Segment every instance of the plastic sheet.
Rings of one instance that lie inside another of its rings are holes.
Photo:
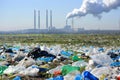
[[[83,80],[82,75],[78,74],[76,75],[74,80]]]
[[[64,80],[63,76],[58,76],[54,78],[52,79],[54,80]]]
[[[18,63],[17,66],[23,66],[28,67],[35,64],[36,63],[34,59],[26,57]]]
[[[101,53],[102,54],[91,55],[92,60],[97,64],[102,65],[110,65],[113,61],[108,55]]]
[[[85,66],[89,63],[85,62],[83,61],[85,60],[80,60],[82,61],[79,61],[72,63],[72,66],[81,67]]]
[[[27,69],[23,66],[10,66],[2,73],[6,74],[10,74],[17,73],[21,71]]]
[[[92,74],[99,78],[104,74],[105,75],[110,74],[112,71],[113,70],[109,67],[99,67],[101,68],[96,68],[91,71]]]
[[[35,67],[31,66],[26,69],[19,72],[19,74],[31,76],[38,76],[39,69]]]
[[[76,67],[68,65],[66,65],[62,67],[62,75],[65,75],[73,71],[78,70],[79,72],[80,68],[81,67]]]
[[[37,58],[37,60],[40,60],[46,62],[50,62],[55,58],[51,57],[44,57],[40,58]]]
[[[114,62],[109,65],[112,67],[120,67],[120,62]]]
[[[99,79],[89,72],[87,71],[85,71],[82,73],[84,80],[99,80]]]
[[[74,61],[83,60],[77,56],[73,56],[72,59]]]
[[[2,75],[4,71],[9,67],[5,66],[0,66],[0,75]]]
[[[61,70],[63,66],[57,66],[57,67],[48,71],[49,73],[54,74],[55,71]]]
[[[20,76],[16,76],[13,80],[21,80],[21,77]]]
[[[64,76],[64,80],[73,80],[77,77],[75,76],[81,73],[80,72],[76,70],[74,71],[73,71]]]
[[[70,57],[71,55],[69,52],[65,51],[61,51],[61,54],[66,56]]]

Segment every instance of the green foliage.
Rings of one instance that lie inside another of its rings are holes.
[[[54,44],[69,44],[73,45],[77,44],[89,46],[89,45],[98,46],[120,46],[120,35],[106,35],[108,34],[104,35],[98,34],[94,35],[90,34],[7,34],[5,35],[1,34],[0,37],[0,43],[1,45],[5,43],[39,43]]]

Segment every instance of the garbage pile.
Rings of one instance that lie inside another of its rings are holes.
[[[115,48],[109,47],[96,47],[92,46],[88,47],[83,46],[76,49],[67,48],[67,50],[65,47],[63,48],[59,46],[41,46],[37,44],[37,46],[29,45],[9,45],[11,46],[6,45],[2,45],[0,48],[0,75],[2,76],[0,80],[2,79],[3,80],[28,80],[32,79],[36,80],[40,79],[49,80],[120,80],[120,49],[119,47]]]

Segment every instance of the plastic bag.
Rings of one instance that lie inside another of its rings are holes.
[[[100,65],[110,65],[113,61],[108,55],[101,53],[102,54],[98,54],[90,56],[94,62]]]
[[[76,75],[74,80],[83,80],[82,75],[78,74]]]
[[[65,75],[73,71],[74,71],[78,70],[79,72],[80,68],[81,67],[75,67],[70,65],[66,65],[62,67],[62,75]]]
[[[17,66],[23,66],[28,67],[35,64],[36,63],[34,59],[26,57],[18,63]]]
[[[2,73],[6,74],[10,74],[17,73],[23,70],[25,70],[25,67],[23,66],[10,66]]]
[[[76,61],[83,60],[77,56],[73,56],[72,59],[74,61]]]
[[[2,75],[4,71],[9,67],[5,66],[0,66],[0,75]]]
[[[31,66],[29,67],[28,68],[24,70],[19,72],[19,74],[30,76],[38,76],[39,69],[35,67]]]
[[[99,79],[88,71],[85,71],[82,73],[84,80],[99,80]]]
[[[89,63],[83,61],[82,59],[81,61],[79,61],[72,63],[72,66],[81,67],[85,66]]]
[[[57,67],[48,71],[49,73],[54,74],[55,71],[61,70],[63,66],[57,66]]]
[[[20,76],[16,76],[13,80],[21,80],[21,77]]]
[[[63,76],[58,76],[54,78],[52,79],[54,80],[64,80]]]
[[[79,74],[80,74],[80,72],[76,70],[74,71],[73,71],[64,76],[64,80],[74,80],[76,75]]]
[[[100,76],[104,75],[102,74],[106,75],[111,73],[112,71],[113,70],[109,67],[99,67],[101,68],[96,68],[91,71],[92,74],[99,78],[100,78]]]

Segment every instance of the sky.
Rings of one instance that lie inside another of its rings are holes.
[[[40,10],[41,22],[40,26],[42,29],[46,27],[45,23],[46,19],[46,9],[48,9],[48,11],[52,10],[53,14],[53,26],[55,26],[57,28],[63,28],[65,26],[66,20],[66,16],[68,13],[73,11],[73,9],[78,8],[80,8],[82,3],[82,0],[0,0],[0,31],[18,30],[28,29],[32,29],[34,25],[34,8],[36,11]],[[101,13],[102,17],[103,18],[99,19],[89,14],[86,16],[78,18],[80,17],[78,17],[74,18],[74,28],[83,28],[83,27],[88,30],[97,29],[103,30],[104,29],[116,30],[120,29],[120,8],[117,9],[113,10],[112,10],[108,13]],[[71,19],[69,19],[68,22],[69,25],[71,25]]]

